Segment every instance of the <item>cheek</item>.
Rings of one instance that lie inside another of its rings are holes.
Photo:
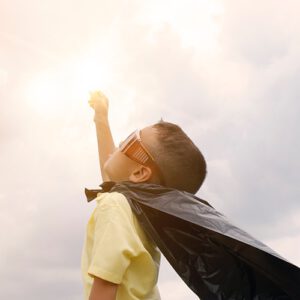
[[[109,172],[110,169],[114,167],[113,166],[116,164],[116,159],[115,154],[110,155],[109,157],[104,164],[104,170],[107,172]]]
[[[108,177],[114,178],[119,180],[120,178],[127,177],[130,169],[131,161],[123,154],[119,152],[114,152],[108,159],[104,164],[104,168],[105,172],[110,176]]]

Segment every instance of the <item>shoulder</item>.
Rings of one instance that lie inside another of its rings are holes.
[[[96,209],[96,213],[98,210],[98,213],[105,212],[115,213],[122,214],[131,215],[132,213],[131,208],[125,196],[122,194],[118,192],[109,192],[105,193],[99,193],[97,196],[96,200],[97,204]]]
[[[105,193],[98,193],[97,198],[95,199],[97,203],[97,206],[126,206],[126,204],[129,205],[127,200],[125,196],[121,193],[117,192],[107,192]]]

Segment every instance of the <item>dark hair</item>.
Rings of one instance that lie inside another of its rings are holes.
[[[198,191],[204,180],[206,175],[206,162],[201,152],[187,135],[178,125],[161,120],[157,123],[151,126],[157,130],[157,137],[158,143],[152,151],[155,159],[161,170],[165,180],[165,185],[169,187],[195,194]]]

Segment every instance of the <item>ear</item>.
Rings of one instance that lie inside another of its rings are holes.
[[[152,171],[149,167],[141,165],[140,165],[136,168],[135,168],[129,177],[129,180],[136,183],[141,182],[145,182],[150,179],[152,175]]]

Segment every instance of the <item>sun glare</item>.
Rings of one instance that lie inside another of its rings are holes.
[[[5,86],[7,82],[7,76],[8,78],[7,73],[7,72],[3,70],[0,69],[0,87],[3,86]]]
[[[29,106],[37,113],[42,115],[55,116],[77,103],[78,105],[83,102],[88,102],[89,92],[98,89],[107,89],[111,83],[111,72],[107,65],[100,61],[97,57],[92,57],[87,55],[70,60],[64,64],[50,70],[35,75],[27,84],[25,92],[25,96]]]
[[[61,82],[54,80],[51,75],[46,73],[44,74],[40,74],[34,78],[28,83],[26,92],[26,96],[29,106],[35,111],[40,114],[52,114],[55,110],[59,108],[60,96],[61,98],[64,87]]]
[[[96,90],[100,90],[104,92],[109,99],[110,105],[110,117],[111,123],[117,138],[118,139],[127,133],[128,129],[127,127],[135,107],[136,95],[135,89],[130,88],[121,82],[115,85],[115,77],[112,71],[113,67],[107,59],[108,56],[94,56],[87,52],[85,55],[76,57],[62,65],[45,72],[37,74],[26,84],[25,94],[29,107],[37,114],[47,119],[58,118],[62,118],[71,123],[73,119],[78,118],[78,114],[82,114],[89,113],[92,117],[92,113],[89,109],[88,101],[89,97],[89,92]],[[99,60],[103,57],[106,58],[105,63]]]
[[[107,89],[112,83],[112,73],[110,69],[106,63],[99,61],[99,58],[95,57],[87,57],[80,60],[74,64],[73,78],[74,90],[76,97],[81,98],[81,99],[86,98],[89,92],[94,90],[101,89]]]

